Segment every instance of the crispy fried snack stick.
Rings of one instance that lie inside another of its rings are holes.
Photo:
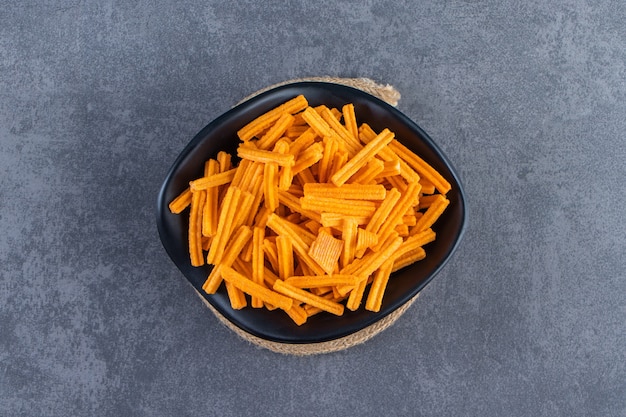
[[[188,236],[190,259],[192,266],[200,266],[204,265],[204,259],[202,251],[202,235],[201,231],[202,227],[202,210],[206,195],[204,191],[197,191],[192,193],[191,210],[190,209]]]
[[[302,94],[273,109],[258,117],[246,125],[237,132],[239,138],[243,141],[248,141],[272,125],[284,113],[294,114],[304,109],[309,105],[306,99]]]
[[[331,177],[331,182],[338,186],[342,185],[364,165],[369,160],[375,156],[378,152],[389,144],[395,135],[387,129],[384,129],[379,135],[364,147],[339,170]]]
[[[274,291],[278,292],[288,297],[313,306],[336,315],[341,316],[344,310],[344,306],[338,303],[315,295],[307,291],[295,287],[279,279],[280,280],[276,280],[273,287]]]
[[[329,198],[354,200],[382,200],[386,198],[387,191],[383,185],[379,185],[345,184],[339,187],[333,184],[325,183],[308,183],[303,186],[304,195],[316,198]]]
[[[254,282],[230,267],[225,267],[222,271],[223,279],[241,290],[245,293],[259,298],[265,302],[284,310],[289,310],[293,304],[293,300]]]

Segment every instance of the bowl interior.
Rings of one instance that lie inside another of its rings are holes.
[[[314,82],[302,82],[279,87],[259,95],[237,106],[216,119],[199,132],[185,148],[173,164],[161,188],[157,203],[157,226],[162,243],[170,257],[190,283],[227,319],[245,331],[266,340],[289,343],[309,343],[333,340],[358,331],[385,317],[417,294],[441,269],[458,246],[465,228],[466,218],[466,208],[463,190],[457,175],[444,154],[420,127],[392,106],[372,96],[354,88],[333,84]],[[284,312],[247,308],[240,310],[232,310],[224,286],[214,295],[207,295],[202,290],[202,286],[212,267],[208,265],[198,268],[190,266],[187,247],[188,211],[176,215],[169,213],[168,203],[187,187],[189,181],[202,175],[204,161],[215,156],[221,150],[234,154],[239,142],[236,131],[255,117],[294,97],[302,93],[312,106],[321,104],[339,108],[347,103],[354,103],[358,123],[367,122],[374,130],[379,131],[386,127],[395,133],[397,139],[438,170],[452,185],[451,191],[447,194],[450,204],[442,216],[433,227],[437,237],[435,241],[425,246],[426,258],[393,274],[389,281],[380,313],[374,313],[360,309],[354,312],[347,310],[341,318],[329,314],[319,314],[312,317],[302,326],[296,326]]]

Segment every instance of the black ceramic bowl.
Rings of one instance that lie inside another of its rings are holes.
[[[447,262],[457,247],[464,231],[466,222],[466,208],[463,190],[456,173],[444,154],[422,129],[395,108],[375,97],[356,89],[334,84],[315,82],[302,82],[282,86],[263,93],[235,107],[213,121],[198,133],[177,158],[166,177],[159,194],[157,208],[157,224],[162,244],[171,258],[186,278],[224,317],[245,331],[266,340],[287,343],[310,343],[327,341],[343,337],[367,327],[391,313],[409,300],[428,284]],[[188,215],[187,210],[180,215],[170,214],[168,207],[169,202],[187,187],[190,180],[202,176],[204,160],[216,156],[221,149],[235,155],[239,140],[235,132],[256,117],[299,94],[303,94],[312,106],[323,104],[338,108],[347,103],[354,103],[358,123],[367,122],[376,131],[388,128],[395,133],[397,139],[420,156],[442,174],[453,186],[447,196],[451,203],[433,228],[437,235],[436,240],[426,246],[426,258],[393,274],[389,281],[380,313],[372,313],[362,308],[354,312],[348,310],[340,317],[324,313],[313,316],[303,326],[296,326],[284,312],[247,308],[240,310],[231,309],[224,286],[215,295],[207,295],[202,290],[202,286],[212,267],[208,265],[200,268],[192,267],[189,260],[187,245]]]

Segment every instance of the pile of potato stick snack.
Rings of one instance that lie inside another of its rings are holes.
[[[215,294],[223,282],[233,309],[241,309],[249,305],[253,308],[282,309],[299,327],[311,316],[324,312],[342,316],[345,308],[355,311],[363,304],[367,311],[380,312],[388,282],[392,273],[426,257],[423,246],[437,238],[431,227],[450,203],[446,195],[452,186],[436,170],[398,141],[388,128],[376,133],[366,122],[358,124],[353,103],[338,109],[323,106],[311,107],[304,95],[299,95],[251,121],[237,132],[240,141],[236,157],[223,151],[205,162],[203,176],[190,182],[189,187],[169,204],[170,212],[179,214],[189,207],[188,241],[190,261],[193,266],[214,265],[202,288],[208,294]]]

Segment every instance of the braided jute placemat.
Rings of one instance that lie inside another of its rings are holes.
[[[218,318],[221,323],[243,339],[259,347],[278,353],[298,356],[315,355],[340,351],[365,342],[389,327],[407,310],[418,297],[419,293],[399,308],[379,321],[361,330],[347,336],[329,341],[316,343],[297,344],[276,342],[263,339],[246,332],[229,321],[210,304],[198,290],[193,289],[213,314]],[[353,87],[375,96],[396,107],[401,95],[392,85],[382,85],[368,78],[311,77],[289,80],[269,86],[252,94],[239,102],[243,102],[261,93],[272,89],[276,87],[297,82],[312,81],[334,83]]]

